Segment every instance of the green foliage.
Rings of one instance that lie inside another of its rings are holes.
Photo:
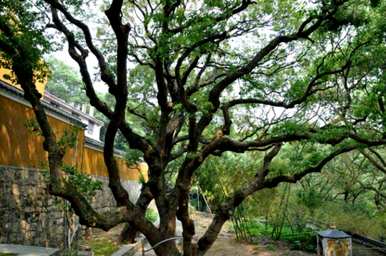
[[[83,83],[80,76],[78,71],[59,60],[52,57],[47,59],[47,63],[50,70],[50,76],[47,83],[46,88],[49,92],[62,99],[69,103],[74,103],[83,104],[89,100],[86,95],[82,85]]]
[[[310,229],[294,230],[290,225],[285,225],[279,238],[281,240],[287,242],[292,250],[299,250],[306,251],[315,252],[316,248],[316,232]],[[259,220],[255,220],[247,223],[247,228],[249,233],[256,238],[265,238],[270,237],[275,227],[270,224],[263,223]]]
[[[87,241],[88,246],[92,248],[91,249],[95,256],[102,256],[111,255],[119,249],[119,247],[117,243],[109,239],[105,238],[98,238],[94,239]]]
[[[153,223],[158,220],[159,217],[157,212],[153,209],[152,208],[148,208],[146,211],[145,216],[147,220]]]
[[[60,146],[63,148],[68,148],[66,147],[73,148],[75,147],[77,142],[80,129],[81,128],[73,127],[69,130],[70,129],[64,129],[62,136],[60,138],[57,143]]]
[[[95,195],[97,191],[102,189],[102,182],[95,179],[87,175],[82,173],[73,166],[69,166],[65,165],[64,167],[63,165],[63,171],[67,173],[69,178],[69,182],[79,189],[80,192],[85,196],[90,199]]]
[[[379,212],[375,214],[369,214],[366,205],[353,205],[349,203],[339,202],[324,202],[320,206],[319,210],[315,213],[317,221],[324,223],[335,224],[338,229],[360,234],[371,237],[375,239],[380,239],[384,234],[386,226],[385,219],[384,220],[385,214],[384,212]]]
[[[143,154],[142,152],[138,150],[129,149],[125,151],[127,152],[126,153],[125,158],[129,165],[133,165],[138,163],[143,156]]]
[[[39,8],[43,7],[40,1],[35,3],[31,1],[0,0],[0,51],[2,58],[1,66],[9,67],[15,65],[31,66],[33,70],[40,71],[35,74],[35,79],[41,80],[47,72],[46,66],[41,60],[41,56],[52,48],[47,39],[43,33],[44,22],[43,21],[45,16],[43,13],[37,12],[35,7]],[[23,56],[14,53],[15,46],[24,49]]]
[[[78,248],[67,248],[63,250],[62,249],[61,254],[63,256],[78,256],[79,252],[78,254]]]
[[[58,145],[65,149],[66,148],[73,148],[75,147],[77,142],[80,129],[81,128],[75,127],[70,128],[72,129],[64,129],[62,134],[58,141]],[[28,131],[36,135],[41,136],[42,136],[42,132],[38,123],[35,119],[30,119],[26,121],[24,126],[28,129]]]
[[[320,207],[321,207],[322,203],[323,203],[324,199],[316,189],[317,188],[311,187],[307,192],[303,190],[298,190],[297,193],[298,203],[302,204],[309,209],[316,209]]]
[[[129,164],[137,163],[145,154],[154,158],[151,162],[163,168],[159,180],[164,182],[161,188],[175,185],[175,171],[200,164],[203,153],[218,146],[194,174],[196,184],[201,187],[214,210],[237,191],[245,187],[254,180],[271,145],[282,142],[282,148],[269,167],[267,180],[282,175],[294,175],[304,170],[319,171],[316,167],[335,150],[354,145],[359,148],[376,145],[375,140],[384,140],[386,123],[384,104],[386,97],[384,68],[386,56],[386,48],[384,38],[386,1],[347,1],[335,12],[334,7],[342,1],[278,1],[256,0],[245,10],[239,12],[238,7],[250,2],[241,0],[223,0],[183,1],[174,10],[168,10],[172,1],[150,1],[126,2],[120,13],[123,23],[130,23],[131,30],[128,38],[128,58],[127,99],[125,122],[132,132],[148,141],[153,152],[140,152],[130,148],[121,132],[116,136],[115,145],[126,151]],[[385,177],[375,173],[364,158],[350,159],[340,158],[326,167],[321,177],[310,176],[298,184],[259,191],[236,210],[249,217],[257,214],[266,219],[264,232],[251,224],[250,231],[257,234],[267,232],[272,237],[291,240],[296,248],[306,248],[302,241],[309,237],[307,225],[317,220],[367,234],[379,235],[377,229],[365,229],[374,225],[384,228],[384,222],[380,221],[384,204],[374,199],[376,187]],[[45,16],[47,8],[39,2],[0,0],[0,50],[5,59],[1,65],[10,67],[14,63],[43,69],[39,61],[49,48],[47,37],[42,31],[48,21],[34,13]],[[91,2],[78,0],[63,0],[70,13],[97,26],[95,45],[106,58],[108,72],[115,79],[127,74],[117,74],[117,44],[105,17],[92,17],[92,8],[83,8]],[[82,103],[86,101],[79,77],[73,69],[56,60],[48,59],[52,74],[48,89],[70,102]],[[73,184],[90,197],[101,186],[67,165],[64,169]],[[226,105],[234,99],[252,99],[251,103],[230,105],[229,114],[232,120],[229,134],[223,135]],[[59,141],[62,148],[74,146],[76,138],[72,131],[66,131]],[[84,39],[77,28],[65,22],[80,45],[85,47]],[[100,97],[112,111],[118,97],[108,94]],[[158,101],[164,83],[168,111],[162,111]],[[231,137],[235,145],[263,145],[249,148],[228,145],[221,137]],[[179,129],[171,129],[172,121],[176,116],[184,119]],[[188,102],[196,105],[197,111],[188,111],[182,96],[186,96]],[[17,57],[14,46],[28,49],[25,55]],[[188,143],[187,135],[198,139],[197,146]],[[349,219],[367,224],[362,227],[350,225]],[[39,132],[33,122],[25,124],[30,130]],[[305,31],[320,24],[320,28],[308,35]],[[104,0],[99,9],[106,10],[110,2]],[[186,74],[186,84],[180,84],[178,77]],[[151,220],[154,213],[146,213]],[[235,152],[224,152],[229,147]],[[299,28],[306,20],[310,22]],[[298,238],[289,235],[301,234]],[[186,54],[186,59],[179,61]]]
[[[205,195],[214,208],[223,202],[224,199],[232,195],[237,189],[241,187],[249,181],[249,179],[255,175],[260,158],[259,157],[259,153],[254,153],[242,155],[232,154],[228,153],[221,157],[213,157],[202,166],[197,173],[196,179],[199,186],[202,188]]]
[[[42,136],[42,132],[39,125],[35,119],[30,119],[26,121],[24,125],[27,129],[30,132],[36,135]]]
[[[271,251],[275,251],[277,249],[275,245],[271,243],[270,242],[267,246],[267,249]]]
[[[386,228],[384,209],[376,207],[372,190],[361,190],[365,187],[378,186],[375,182],[384,179],[383,173],[376,170],[358,152],[341,156],[327,165],[322,175],[309,175],[299,183],[290,187],[281,185],[275,189],[259,191],[242,204],[243,212],[241,216],[246,221],[241,225],[246,228],[244,232],[253,237],[271,237],[288,242],[292,249],[310,251],[315,251],[315,232],[327,228],[331,225],[335,225],[339,229],[364,235],[379,239]],[[252,176],[262,156],[252,154],[240,155],[226,154],[224,159],[213,158],[203,166],[197,178],[213,209],[225,199],[220,194],[227,196],[243,184],[243,179],[248,179],[248,174]],[[284,170],[289,173],[294,173],[305,167],[312,166],[321,159],[330,149],[316,144],[286,145],[282,150],[282,153],[277,157],[271,167],[271,172],[278,176],[278,170]],[[348,191],[347,199],[340,197],[342,191]],[[237,221],[234,225],[240,225]]]
[[[289,134],[287,135],[289,136],[293,134],[301,134],[303,130],[304,131],[307,131],[307,128],[305,124],[299,123],[295,121],[289,121],[287,122],[283,122],[276,126],[272,129],[272,133],[278,136],[281,136],[285,134]]]
[[[326,228],[331,225],[335,225],[339,229],[361,234],[376,238],[381,237],[386,225],[383,220],[384,214],[384,209],[377,207],[373,197],[374,191],[371,189],[378,187],[377,181],[382,180],[382,172],[375,170],[373,166],[368,164],[362,156],[357,153],[339,157],[336,161],[331,162],[326,168],[322,175],[317,176],[313,175],[302,180],[300,186],[295,187],[292,201],[288,217],[292,223],[297,222],[298,217],[305,223],[313,224],[321,228]]]

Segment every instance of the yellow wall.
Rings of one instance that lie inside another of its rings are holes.
[[[6,69],[2,67],[0,67],[0,80],[2,80],[11,85],[19,89],[22,87],[11,80],[15,80],[15,76],[12,73],[10,69]],[[35,85],[36,85],[37,90],[43,95],[45,90],[45,87],[47,83],[47,79],[46,78],[43,82],[41,81],[36,81]],[[9,78],[11,79],[8,79]]]
[[[90,175],[103,176],[108,176],[107,168],[104,163],[103,152],[85,146],[83,152],[83,159],[82,164],[80,169],[84,172]],[[141,172],[145,179],[147,179],[147,165],[143,163],[138,165],[139,166],[134,166],[130,168],[125,160],[117,157],[116,159],[117,161],[118,167],[120,171],[120,176],[122,180],[140,180]]]
[[[43,138],[25,127],[28,120],[35,120],[34,114],[31,108],[0,95],[0,165],[7,165],[25,167],[42,168],[47,166],[47,152],[45,152],[42,145],[43,141]],[[77,153],[82,151],[84,136],[84,132],[81,128],[78,133],[78,140],[76,147],[68,150],[64,158],[66,164],[78,166],[77,163],[81,162],[81,154]],[[59,139],[65,130],[70,131],[74,128],[71,125],[55,118],[49,116],[49,121],[54,130],[55,134]]]
[[[43,168],[47,166],[47,154],[42,147],[43,138],[26,128],[26,120],[35,120],[32,109],[18,102],[0,95],[0,165],[6,165],[22,167]],[[104,163],[102,152],[86,146],[84,138],[84,129],[79,129],[77,143],[73,149],[68,149],[64,158],[64,163],[70,165],[75,166],[83,172],[95,176],[107,176],[107,170]],[[140,164],[135,168],[129,168],[126,161],[121,158],[117,158],[118,165],[120,169],[122,180],[138,180],[140,177],[139,169],[146,180],[147,177],[147,164]],[[49,121],[58,139],[62,135],[65,130],[71,131],[73,127],[72,125],[49,115]]]

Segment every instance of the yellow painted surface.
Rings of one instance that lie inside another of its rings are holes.
[[[26,120],[35,120],[34,114],[31,108],[13,100],[0,95],[0,165],[4,165],[34,168],[45,168],[47,165],[47,154],[43,148],[43,137],[27,129]],[[77,142],[75,148],[67,150],[64,159],[64,164],[75,166],[81,171],[90,175],[99,176],[108,176],[104,161],[102,152],[88,147],[84,145],[84,130],[79,128]],[[117,160],[122,180],[138,180],[142,176],[147,180],[147,166],[145,163],[137,165],[137,168],[128,166],[126,161],[121,158],[117,158]],[[57,137],[60,138],[65,130],[70,131],[74,128],[72,125],[49,115],[49,121]]]
[[[107,169],[104,162],[103,152],[85,146],[83,152],[83,158],[82,165],[80,169],[84,172],[90,175],[103,176],[108,176]],[[142,174],[146,180],[147,178],[147,165],[144,163],[134,167],[129,167],[124,159],[116,158],[119,170],[120,170],[120,176],[122,180],[139,180]]]
[[[43,148],[43,137],[35,133],[26,127],[27,121],[36,119],[31,108],[0,95],[0,164],[3,165],[38,168],[43,168],[47,166],[47,154]],[[84,139],[84,131],[79,129],[78,136],[78,141],[75,149],[68,149],[63,161],[67,164],[77,166],[81,159],[81,155],[77,152],[81,152]],[[70,131],[74,128],[71,125],[55,118],[49,116],[49,121],[57,137],[60,138],[65,130]]]
[[[2,67],[0,67],[0,79],[8,84],[13,86],[21,90],[22,90],[20,85],[14,82],[15,78],[15,77],[11,70],[10,69],[6,69]],[[44,79],[44,81],[36,81],[35,85],[36,85],[37,90],[43,95],[45,90],[45,87],[48,81],[47,79]]]
[[[349,240],[347,239],[328,239],[327,241],[326,256],[348,256],[350,255],[350,251]]]

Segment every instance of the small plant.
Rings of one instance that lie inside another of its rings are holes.
[[[82,173],[73,166],[65,165],[61,168],[67,175],[69,181],[73,186],[77,187],[80,192],[89,200],[94,197],[97,191],[102,189],[102,182],[94,179],[90,176],[86,174]],[[72,220],[72,217],[74,213],[72,209],[70,204],[66,201],[58,197],[54,197],[54,201],[56,206],[63,211],[64,215],[64,226],[67,227]],[[76,240],[75,240],[66,245],[70,248],[68,248],[64,251],[63,251],[61,255],[68,256],[74,256],[78,255],[77,250],[78,245]],[[43,168],[42,174],[47,183],[49,183],[50,174],[47,168]],[[104,253],[99,255],[105,255]]]
[[[314,233],[308,232],[310,233],[304,232],[302,233],[296,234],[292,236],[284,237],[283,236],[283,240],[289,243],[291,250],[299,250],[311,252],[315,252],[316,250],[316,237]]]
[[[35,119],[29,119],[25,121],[24,125],[26,129],[30,132],[35,135],[41,136],[42,134],[40,127],[38,123]]]
[[[74,127],[70,129],[71,130],[65,129],[63,134],[58,141],[58,145],[64,148],[70,147],[71,148],[75,147],[80,129],[76,127]]]
[[[158,214],[154,209],[150,208],[149,207],[146,211],[145,215],[146,219],[153,223],[159,218],[158,215]]]
[[[88,241],[90,247],[95,256],[100,256],[111,255],[116,251],[119,249],[118,244],[108,239],[104,238],[97,238],[99,239],[95,239]]]
[[[69,248],[67,249],[66,249],[62,251],[61,250],[61,255],[64,256],[78,256],[78,251],[73,248]]]
[[[126,152],[125,158],[129,165],[133,165],[137,164],[139,160],[143,157],[143,153],[141,151],[132,149],[127,149]]]
[[[275,251],[276,249],[276,245],[271,243],[269,244],[267,244],[266,248],[271,251]]]
[[[95,192],[102,189],[102,182],[94,179],[90,176],[80,172],[80,171],[75,168],[77,167],[71,166],[66,165],[64,166],[63,167],[63,171],[67,173],[69,177],[69,181],[80,190],[80,192],[86,196],[86,197],[91,198],[97,193]]]

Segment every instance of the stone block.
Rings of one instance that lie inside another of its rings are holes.
[[[0,228],[0,238],[3,243],[10,242],[29,243],[43,246],[52,245],[56,247],[63,244],[64,238],[64,227],[63,217],[64,215],[62,206],[65,201],[55,198],[47,193],[43,175],[38,171],[34,169],[0,167],[0,216],[3,223]],[[99,210],[106,211],[116,204],[111,192],[108,187],[108,183],[106,179],[102,179],[104,185],[102,190],[97,192],[97,194],[93,201],[93,205]],[[79,219],[74,216],[70,221],[70,225],[76,225]]]

